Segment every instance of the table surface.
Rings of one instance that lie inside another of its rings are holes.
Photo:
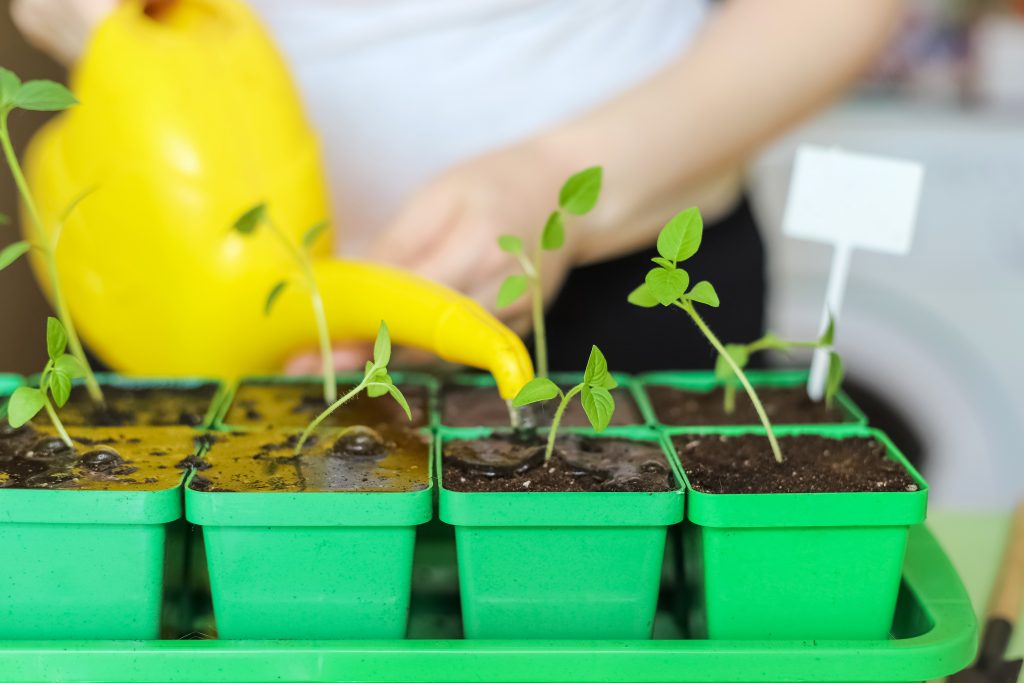
[[[928,525],[945,549],[962,578],[980,619],[983,617],[1002,557],[1009,531],[1009,515],[940,509],[929,511]],[[1017,629],[1010,647],[1010,656],[1024,657],[1024,626]],[[1024,605],[1022,605],[1020,624],[1024,625]]]

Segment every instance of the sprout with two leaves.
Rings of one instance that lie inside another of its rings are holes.
[[[517,407],[559,398],[559,403],[554,415],[548,436],[544,459],[545,464],[549,462],[553,453],[559,427],[563,414],[573,397],[580,395],[583,408],[590,423],[597,432],[602,432],[609,424],[614,413],[615,405],[611,390],[618,386],[608,369],[607,361],[597,346],[592,346],[582,382],[564,392],[557,384],[545,377],[537,377],[524,385],[513,400],[513,405]]]
[[[54,405],[58,408],[63,407],[69,399],[72,386],[72,380],[84,376],[84,368],[75,356],[67,353],[68,337],[66,330],[58,319],[48,317],[46,340],[48,360],[39,376],[39,387],[20,387],[15,390],[8,401],[7,412],[9,424],[15,428],[20,428],[44,409],[62,441],[70,448],[74,448],[73,443],[57,414]]]

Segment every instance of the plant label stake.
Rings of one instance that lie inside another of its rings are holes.
[[[783,231],[787,236],[832,244],[834,251],[820,330],[824,331],[830,322],[838,319],[845,292],[853,248],[860,248],[895,254],[906,254],[911,246],[924,174],[923,164],[911,161],[849,152],[840,149],[805,145],[798,148],[783,221]],[[808,384],[808,396],[815,401],[822,400],[828,371],[829,349],[817,349],[814,354]]]

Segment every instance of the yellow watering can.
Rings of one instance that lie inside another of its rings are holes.
[[[63,230],[57,261],[70,310],[86,342],[113,368],[133,374],[237,376],[278,370],[291,353],[315,346],[316,330],[310,304],[298,287],[281,294],[270,317],[263,314],[264,296],[275,282],[296,271],[294,263],[267,230],[244,238],[231,230],[232,223],[245,209],[265,200],[274,221],[298,241],[305,230],[328,215],[319,153],[286,67],[261,25],[244,5],[234,0],[177,0],[155,18],[147,15],[140,0],[123,3],[97,30],[71,81],[81,104],[53,120],[34,138],[25,158],[28,181],[37,198],[44,225],[51,226],[69,202],[89,186],[98,188],[77,207]],[[315,248],[315,274],[325,300],[333,340],[373,340],[381,319],[388,323],[394,342],[430,350],[444,359],[491,370],[504,397],[511,398],[534,373],[522,340],[474,302],[450,290],[398,270],[330,258],[329,239]]]

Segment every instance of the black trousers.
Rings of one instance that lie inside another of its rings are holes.
[[[550,369],[556,371],[582,370],[594,343],[601,349],[613,371],[638,372],[665,369],[697,369],[713,367],[715,352],[683,311],[673,307],[640,308],[627,303],[626,298],[654,265],[650,259],[658,254],[653,247],[617,259],[574,269],[548,312],[547,321]],[[744,197],[726,217],[712,225],[706,225],[698,255],[680,265],[688,271],[693,283],[705,279],[713,284],[721,300],[721,308],[715,309],[697,304],[701,315],[723,343],[751,341],[763,333],[765,321],[766,283],[766,259],[764,247],[748,203]]]

